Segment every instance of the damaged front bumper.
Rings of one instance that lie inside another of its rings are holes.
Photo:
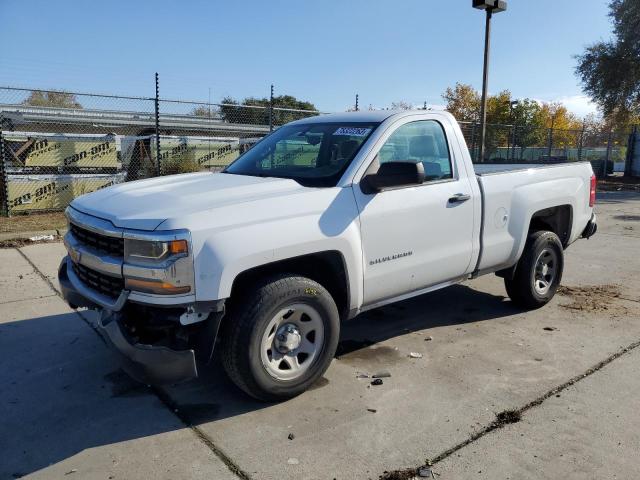
[[[164,385],[176,383],[188,380],[198,376],[194,349],[184,350],[173,350],[164,346],[156,346],[129,342],[121,323],[121,314],[115,313],[98,321],[98,328],[102,335],[121,357],[122,367],[131,377],[140,382],[152,385]]]
[[[224,311],[222,302],[212,307],[207,319],[194,325],[184,326],[180,324],[179,313],[188,311],[187,307],[167,308],[131,305],[127,302],[128,292],[124,290],[117,299],[112,299],[97,292],[84,285],[73,270],[70,257],[65,257],[59,266],[58,277],[63,297],[72,308],[84,307],[100,311],[97,329],[119,355],[122,361],[122,368],[133,378],[148,385],[165,385],[185,381],[198,376],[197,359],[208,363],[211,359],[219,325]],[[163,328],[170,333],[173,339],[180,337],[181,348],[173,349]],[[155,321],[151,335],[139,334],[147,327],[146,323],[147,319]]]

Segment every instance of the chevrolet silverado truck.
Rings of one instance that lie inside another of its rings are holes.
[[[220,173],[205,172],[161,177],[115,185],[74,199],[66,211],[70,228],[64,239],[68,253],[59,267],[59,281],[66,301],[72,306],[99,310],[98,328],[123,359],[123,367],[132,377],[149,384],[169,384],[192,378],[211,360],[215,344],[219,346],[223,366],[234,383],[252,397],[270,402],[299,395],[322,375],[335,355],[341,323],[365,311],[492,272],[504,278],[508,295],[515,305],[528,309],[541,307],[553,297],[562,277],[564,251],[577,239],[595,234],[595,179],[589,162],[545,165],[474,165],[457,121],[445,111],[379,111],[325,115],[292,122],[269,134]]]

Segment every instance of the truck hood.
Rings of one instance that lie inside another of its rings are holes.
[[[217,173],[200,173],[175,175],[119,184],[78,197],[70,204],[74,209],[90,215],[108,220],[117,227],[151,231],[155,229],[166,220],[175,219],[201,211],[292,194],[309,189],[290,179],[266,178]]]

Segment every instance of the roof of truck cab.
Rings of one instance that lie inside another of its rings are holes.
[[[294,124],[315,123],[327,123],[358,122],[363,122],[380,123],[392,116],[400,117],[404,116],[429,113],[447,113],[442,111],[408,110],[378,110],[376,111],[367,111],[349,112],[325,114],[306,118],[290,123]]]

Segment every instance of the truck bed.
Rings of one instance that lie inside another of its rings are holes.
[[[492,164],[474,165],[483,200],[482,224],[483,228],[481,233],[482,251],[478,268],[481,272],[500,267],[507,268],[516,263],[525,244],[529,221],[534,213],[553,207],[570,208],[571,228],[565,243],[568,244],[579,238],[591,216],[591,209],[589,205],[590,179],[593,172],[589,162],[571,162],[554,164]]]

